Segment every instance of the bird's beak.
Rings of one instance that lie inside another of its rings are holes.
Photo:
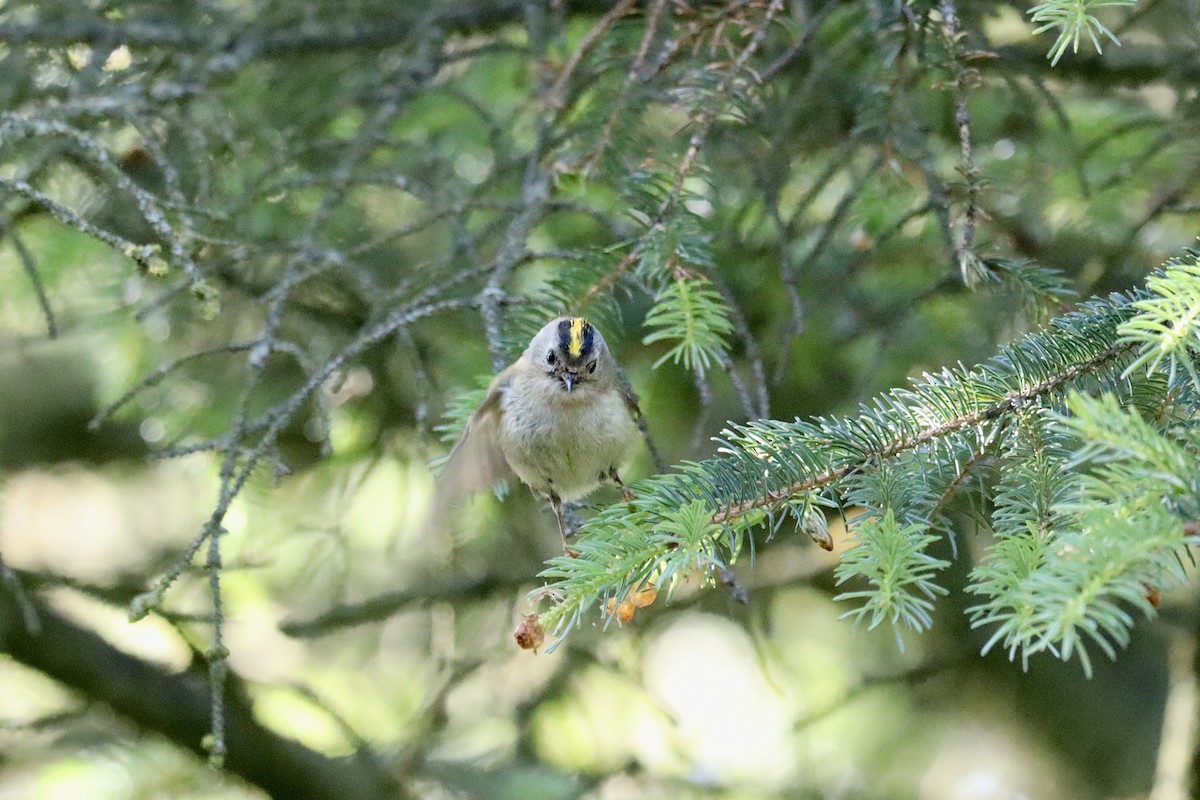
[[[560,379],[565,387],[566,391],[569,393],[572,391],[578,376],[577,373],[569,371],[565,371],[560,374]]]

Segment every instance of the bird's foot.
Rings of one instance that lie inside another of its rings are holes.
[[[623,481],[620,476],[615,467],[610,467],[605,476],[619,487],[621,500],[626,503],[631,502],[637,498],[637,494],[630,489]]]

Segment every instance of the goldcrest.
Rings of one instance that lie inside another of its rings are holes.
[[[631,457],[640,436],[638,399],[598,330],[583,317],[562,317],[549,322],[535,335],[522,355],[493,379],[484,400],[471,416],[440,477],[436,503],[488,487],[512,472],[537,495],[548,500],[555,513],[565,549],[568,535],[563,504],[586,496],[607,479],[621,487],[624,498],[630,496],[617,470]]]

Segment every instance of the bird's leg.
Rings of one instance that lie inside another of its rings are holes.
[[[610,467],[606,475],[612,481],[619,487],[620,491],[621,501],[628,503],[635,499],[637,495],[625,485],[618,473],[616,467]]]
[[[566,518],[566,511],[562,501],[556,492],[552,491],[549,494],[549,499],[552,509],[555,514],[562,543],[564,553],[571,557],[577,557],[579,552],[568,546],[567,541],[574,534],[574,530],[570,530]]]
[[[566,540],[568,537],[564,516],[564,511],[561,499],[554,491],[549,492],[549,501],[552,509],[556,517],[559,533],[563,542],[564,550],[566,547]]]

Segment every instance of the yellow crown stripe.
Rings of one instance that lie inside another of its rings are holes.
[[[583,347],[583,338],[584,328],[587,323],[585,319],[581,317],[577,317],[570,320],[568,345],[568,353],[572,358],[576,358],[581,355]]]

